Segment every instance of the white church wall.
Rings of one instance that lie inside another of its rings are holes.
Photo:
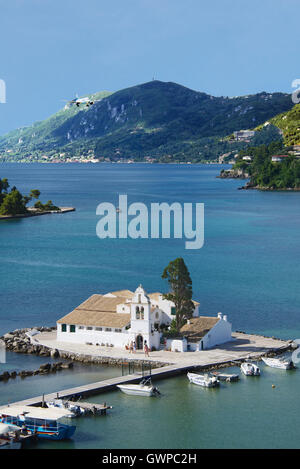
[[[87,330],[86,328],[80,329],[76,325],[76,332],[69,332],[68,328],[66,333],[61,331],[61,324],[58,324],[57,333],[57,339],[58,341],[75,343],[82,344],[92,343],[93,345],[100,344],[108,345],[112,344],[116,347],[123,347],[127,344],[130,339],[128,332],[115,332],[115,329],[108,331]]]
[[[203,348],[206,349],[214,347],[214,346],[223,344],[232,340],[232,327],[231,322],[227,321],[227,317],[220,315],[220,319],[210,331],[204,336],[202,340],[203,344]]]

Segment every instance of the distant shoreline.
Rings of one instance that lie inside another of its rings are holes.
[[[246,185],[239,188],[241,190],[255,190],[269,192],[299,192],[300,190],[300,188],[272,188],[260,186],[248,186]]]
[[[0,220],[8,220],[22,218],[26,218],[44,215],[51,214],[61,214],[75,211],[76,209],[73,207],[59,207],[60,211],[55,210],[51,211],[38,212],[33,208],[28,208],[29,213],[12,215],[0,215]]]
[[[51,162],[47,161],[18,161],[14,160],[12,161],[0,161],[0,164],[37,164],[54,165],[52,164],[59,165],[69,164],[74,165],[74,164],[89,165],[96,165],[111,164],[124,165],[141,164],[154,165],[158,164],[179,165],[201,165],[199,164],[208,165],[229,165],[232,163],[220,163],[215,161],[209,162],[211,161],[204,162],[198,161],[200,162],[187,162],[183,161],[175,162],[163,162],[157,161],[153,162],[143,161],[134,161],[130,162],[124,161],[103,161],[95,163],[90,162],[70,161]]]

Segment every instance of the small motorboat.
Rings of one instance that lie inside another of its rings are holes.
[[[124,393],[130,395],[147,396],[147,397],[160,395],[160,393],[158,389],[154,386],[153,385],[150,377],[146,377],[142,379],[142,381],[138,384],[131,384],[117,385],[118,388]]]
[[[201,375],[201,374],[192,373],[188,372],[187,376],[191,384],[192,383],[200,386],[207,387],[214,387],[218,386],[220,382],[218,378],[217,377],[210,374],[209,373]]]
[[[21,447],[20,434],[22,429],[18,426],[1,423],[0,424],[0,449],[20,449]]]
[[[241,371],[247,376],[260,376],[260,368],[256,365],[254,363],[248,362],[246,362],[241,364]]]
[[[287,359],[273,358],[262,357],[262,360],[266,365],[274,368],[283,369],[287,370],[288,369],[292,369],[296,367],[291,359]]]
[[[48,408],[59,408],[66,409],[70,411],[70,413],[66,415],[67,417],[72,418],[78,417],[84,415],[86,411],[83,408],[76,404],[72,404],[68,402],[64,402],[63,399],[55,399],[52,401],[47,401],[46,404]]]

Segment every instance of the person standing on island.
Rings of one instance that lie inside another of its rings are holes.
[[[147,342],[145,339],[144,346],[144,350],[145,356],[149,356],[149,349],[147,343]]]

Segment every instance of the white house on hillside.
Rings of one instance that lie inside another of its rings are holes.
[[[170,325],[176,314],[174,303],[163,298],[162,294],[157,292],[148,295],[141,285],[135,291],[123,290],[113,292],[103,295],[97,294],[93,295],[70,313],[57,321],[57,340],[61,342],[67,342],[124,348],[129,346],[134,341],[138,349],[143,349],[145,342],[152,349],[158,349],[163,346],[168,349],[181,351],[192,350],[201,350],[231,340],[231,326],[226,317],[211,318],[199,317],[199,303],[194,301],[194,309],[193,316],[181,330],[179,338],[166,341],[164,345],[161,344],[162,333],[161,328]]]

